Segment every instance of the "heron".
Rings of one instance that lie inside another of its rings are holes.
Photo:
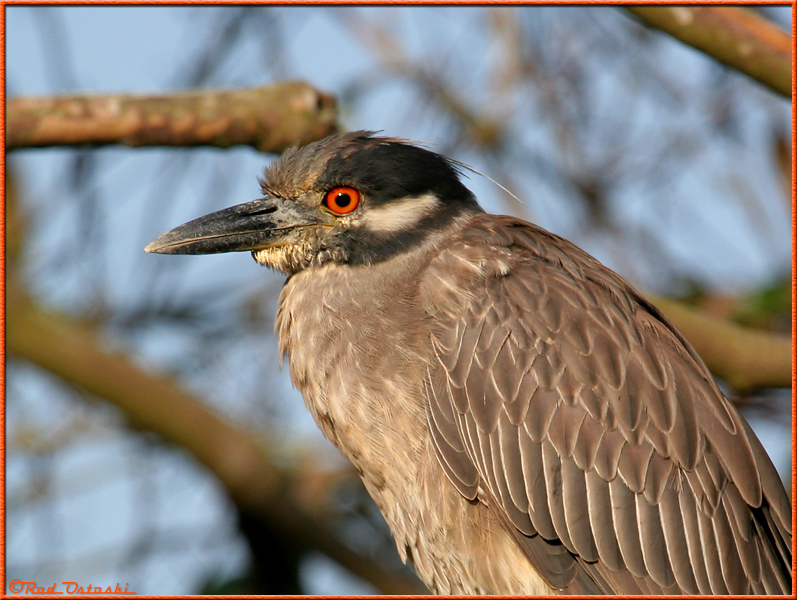
[[[411,562],[428,589],[441,594],[791,594],[792,585],[791,505],[775,467],[747,422],[721,392],[702,359],[674,325],[628,282],[569,241],[521,219],[486,213],[462,181],[462,164],[412,142],[356,130],[286,151],[261,177],[262,198],[189,221],[157,238],[145,250],[169,255],[250,251],[256,262],[288,275],[280,296],[275,325],[281,356],[287,357],[292,380],[322,432],[354,466],[393,533],[402,560]]]

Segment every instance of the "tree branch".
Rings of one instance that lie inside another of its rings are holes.
[[[6,286],[6,346],[8,353],[28,360],[71,384],[103,398],[123,410],[135,425],[157,433],[167,440],[189,451],[219,479],[242,512],[256,517],[280,535],[285,542],[301,549],[314,549],[326,554],[347,569],[387,594],[413,594],[424,593],[419,584],[387,571],[342,543],[326,525],[305,510],[287,494],[278,471],[269,460],[265,448],[246,431],[236,427],[208,409],[199,401],[170,382],[146,372],[131,362],[124,354],[108,352],[87,327],[64,316],[38,308],[11,277]]]
[[[792,94],[792,49],[791,36],[772,23],[746,8],[726,6],[639,6],[625,6],[629,11],[650,25],[668,33],[677,39],[707,54],[717,60],[755,79],[777,92],[789,98]]]
[[[736,390],[742,393],[765,387],[792,387],[792,342],[788,336],[765,332],[741,326],[722,320],[690,307],[682,302],[647,294],[647,298],[659,308],[678,328],[694,347],[706,363],[710,371],[723,379]]]
[[[89,95],[54,97],[20,97],[7,100],[6,150],[58,146],[97,146],[117,144],[129,146],[212,146],[224,148],[236,145],[249,145],[262,152],[280,152],[295,142],[302,144],[323,138],[337,130],[337,112],[334,98],[302,82],[286,82],[267,87],[225,91],[201,90],[165,95]]]

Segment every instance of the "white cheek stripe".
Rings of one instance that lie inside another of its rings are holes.
[[[422,219],[432,213],[439,206],[440,202],[437,196],[433,194],[426,194],[420,196],[408,197],[381,207],[371,208],[363,212],[363,218],[365,226],[372,231],[381,232],[399,231],[411,228]]]

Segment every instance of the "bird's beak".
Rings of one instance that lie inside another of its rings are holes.
[[[145,248],[145,252],[165,254],[209,254],[255,250],[290,243],[296,231],[319,226],[332,226],[321,212],[300,202],[288,202],[274,197],[266,197],[222,210],[201,217],[179,226],[161,235]]]

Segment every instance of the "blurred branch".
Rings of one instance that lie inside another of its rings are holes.
[[[647,298],[659,308],[676,326],[695,348],[712,372],[720,377],[741,394],[758,388],[771,387],[789,388],[792,383],[792,343],[790,337],[739,326],[692,308],[681,302],[646,293]]]
[[[791,36],[775,25],[746,8],[726,6],[637,6],[624,7],[629,11],[650,25],[668,33],[677,39],[707,54],[717,60],[755,79],[790,99],[792,94],[792,43]]]
[[[18,182],[13,173],[5,169],[4,192],[4,214],[5,220],[3,229],[5,234],[4,257],[4,265],[7,261],[9,268],[15,267],[23,248],[23,234],[26,228],[25,218],[19,206]]]
[[[783,188],[783,197],[786,201],[786,205],[790,210],[792,199],[792,180],[793,182],[792,167],[793,160],[792,153],[792,142],[791,135],[787,136],[783,130],[777,130],[773,132],[773,143],[776,162],[780,176],[780,181]]]
[[[295,142],[306,143],[325,137],[337,130],[337,112],[334,98],[313,88],[304,82],[286,82],[267,87],[225,91],[198,90],[166,95],[90,95],[51,97],[20,97],[8,99],[6,106],[6,149],[80,145],[97,146],[115,144],[131,146],[195,146],[208,145],[224,148],[236,145],[249,145],[263,152],[280,152]]]
[[[338,12],[333,13],[341,23],[359,42],[373,51],[380,67],[380,71],[387,71],[415,83],[428,97],[436,102],[447,114],[458,122],[472,143],[478,147],[492,149],[499,148],[506,138],[505,124],[473,108],[469,102],[469,98],[444,81],[441,70],[433,68],[426,57],[421,61],[414,61],[408,54],[401,40],[395,35],[389,26],[363,17],[361,13],[350,9],[344,13]]]
[[[271,463],[264,448],[249,433],[234,426],[202,405],[200,401],[179,389],[175,384],[145,372],[124,355],[107,351],[92,331],[68,317],[44,310],[29,298],[11,276],[6,287],[6,344],[8,353],[26,359],[68,382],[102,398],[122,409],[135,425],[149,430],[189,451],[221,481],[244,515],[254,515],[279,535],[286,545],[323,552],[354,574],[369,582],[384,593],[399,594],[423,593],[417,584],[385,570],[368,558],[360,555],[342,543],[328,527],[286,495],[280,473]]]

